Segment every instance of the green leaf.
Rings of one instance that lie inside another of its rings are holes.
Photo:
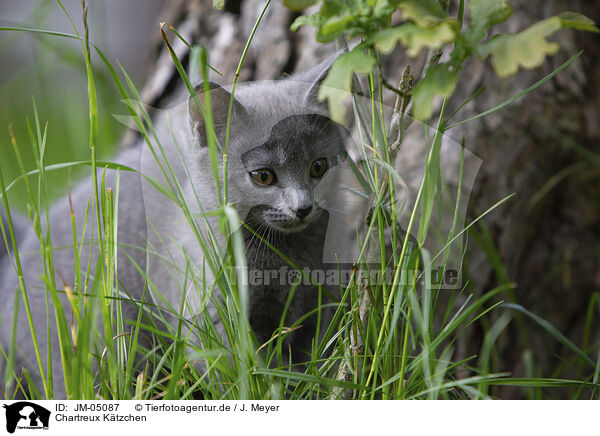
[[[422,80],[417,83],[413,89],[413,116],[420,120],[426,120],[431,116],[433,99],[435,95],[439,95],[443,97],[450,97],[455,88],[458,77],[456,72],[448,70],[448,64],[439,64],[429,69],[426,76]]]
[[[485,23],[485,27],[486,27],[506,21],[512,13],[512,9],[505,0],[470,0],[467,5],[471,13],[472,22]]]
[[[487,43],[482,45],[479,50],[479,54],[484,57],[491,55],[494,68],[499,77],[506,77],[517,72],[520,66],[527,69],[532,69],[541,65],[547,55],[556,53],[560,47],[559,43],[549,42],[545,39],[560,29],[569,28],[595,32],[599,31],[592,20],[580,14],[572,12],[565,12],[563,14],[545,19],[516,34],[503,34],[495,36]]]
[[[554,326],[548,321],[532,312],[531,312],[520,305],[512,303],[503,303],[502,307],[516,310],[528,316],[541,326],[544,330],[550,334],[568,349],[579,357],[580,357],[581,361],[585,362],[593,368],[596,366],[595,362],[585,353]]]
[[[547,55],[556,53],[560,47],[558,43],[548,42],[546,38],[562,28],[562,23],[560,17],[552,17],[539,22],[516,34],[502,34],[492,38],[488,43],[482,45],[479,50],[479,54],[484,57],[492,55],[492,64],[496,72],[499,77],[506,77],[516,73],[520,66],[527,69],[532,69],[541,65]]]
[[[430,26],[446,19],[447,17],[438,0],[406,0],[399,3],[402,10],[402,14],[404,18],[414,22],[420,26]]]
[[[364,12],[358,3],[352,1],[344,2],[340,0],[324,0],[322,6],[318,15],[321,21],[319,22],[316,40],[323,43],[331,41],[345,32],[350,31],[360,24],[360,15]]]
[[[561,19],[562,28],[573,28],[578,30],[589,31],[597,33],[600,31],[595,25],[594,21],[587,17],[581,14],[573,12],[565,12],[557,16]]]
[[[313,5],[315,4],[320,0],[283,0],[283,5],[292,10],[297,11],[298,11]],[[220,1],[218,0],[213,0],[216,1]]]
[[[222,10],[223,9],[225,0],[213,0],[213,7],[218,10]]]
[[[333,64],[326,78],[320,87],[318,97],[320,101],[327,99],[329,107],[330,114],[333,120],[340,123],[344,123],[345,113],[342,104],[344,100],[350,96],[352,85],[352,78],[355,73],[359,73],[366,74],[371,72],[375,64],[375,59],[369,54],[363,51],[361,47],[357,46],[351,51],[340,56]]]
[[[218,228],[221,234],[225,236],[229,236],[228,223],[228,221],[226,215],[222,212],[225,211],[221,208],[220,210],[219,208],[218,219]]]
[[[514,10],[509,6],[505,0],[470,0],[467,5],[471,15],[471,21],[469,28],[466,32],[467,39],[473,44],[475,44],[485,37],[487,30],[493,25],[506,21]]]
[[[376,0],[375,6],[372,10],[372,16],[374,20],[381,20],[384,24],[385,27],[389,27],[391,15],[397,10],[397,5],[393,4],[393,0]]]
[[[564,63],[542,79],[501,103],[489,109],[447,127],[446,130],[453,128],[460,125],[488,115],[507,106],[521,97],[533,91],[545,83],[566,68],[580,56],[584,52],[579,51]]]
[[[321,25],[317,34],[316,39],[319,42],[329,42],[339,36],[344,32],[354,27],[353,24],[357,18],[355,15],[350,14],[348,15],[337,15],[328,19]]]
[[[407,54],[412,57],[416,56],[420,51],[424,47],[439,49],[446,43],[453,41],[456,36],[456,22],[453,20],[446,20],[434,26],[426,27],[421,27],[411,23],[406,23],[396,27],[379,31],[367,40],[367,44],[372,44],[380,51],[385,54],[390,53],[395,47],[398,42],[400,42],[407,47]]]
[[[320,10],[320,15],[326,18],[330,18],[339,15],[351,13],[348,7],[343,1],[339,0],[324,0],[322,6]]]
[[[310,16],[302,15],[296,18],[290,27],[291,31],[295,32],[301,27],[306,25],[310,25],[318,27],[323,22],[323,18],[318,14],[315,14]]]
[[[488,383],[492,385],[515,386],[551,387],[588,386],[597,386],[597,384],[588,382],[584,380],[575,380],[551,378],[522,378],[510,377],[510,378],[490,380]]]

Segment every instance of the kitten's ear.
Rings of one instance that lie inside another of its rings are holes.
[[[226,128],[229,104],[230,104],[231,94],[219,85],[213,82],[208,82],[213,119],[216,134],[218,138],[224,134]],[[206,132],[204,119],[195,98],[191,95],[188,99],[188,112],[192,129],[200,140],[202,146],[206,145]],[[205,84],[201,83],[194,88],[195,95],[205,114],[207,109],[206,105]],[[232,118],[231,122],[236,119],[245,115],[246,111],[245,107],[235,99],[233,101]]]
[[[331,55],[312,69],[298,77],[299,80],[310,84],[309,88],[305,95],[305,102],[310,105],[314,105],[321,106],[326,104],[318,101],[318,94],[320,86],[330,71],[331,67],[338,57],[344,53],[344,52],[340,50]]]

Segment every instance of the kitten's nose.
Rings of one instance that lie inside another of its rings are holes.
[[[312,206],[310,206],[305,208],[299,209],[297,210],[296,214],[300,219],[304,219],[311,211],[312,210]]]

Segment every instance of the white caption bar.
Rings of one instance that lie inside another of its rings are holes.
[[[391,434],[419,435],[426,434],[476,435],[539,434],[549,435],[580,434],[598,431],[597,413],[600,403],[593,401],[327,401],[31,401],[0,401],[4,409],[0,415],[0,434],[41,435],[34,430],[45,430],[42,435],[106,435],[112,432],[163,436],[181,432],[197,434],[290,435],[314,436],[356,434],[364,435]]]

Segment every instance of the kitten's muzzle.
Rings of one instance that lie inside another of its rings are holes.
[[[307,216],[309,215],[312,210],[312,205],[305,208],[301,208],[296,211],[296,216],[302,220],[303,219]]]

